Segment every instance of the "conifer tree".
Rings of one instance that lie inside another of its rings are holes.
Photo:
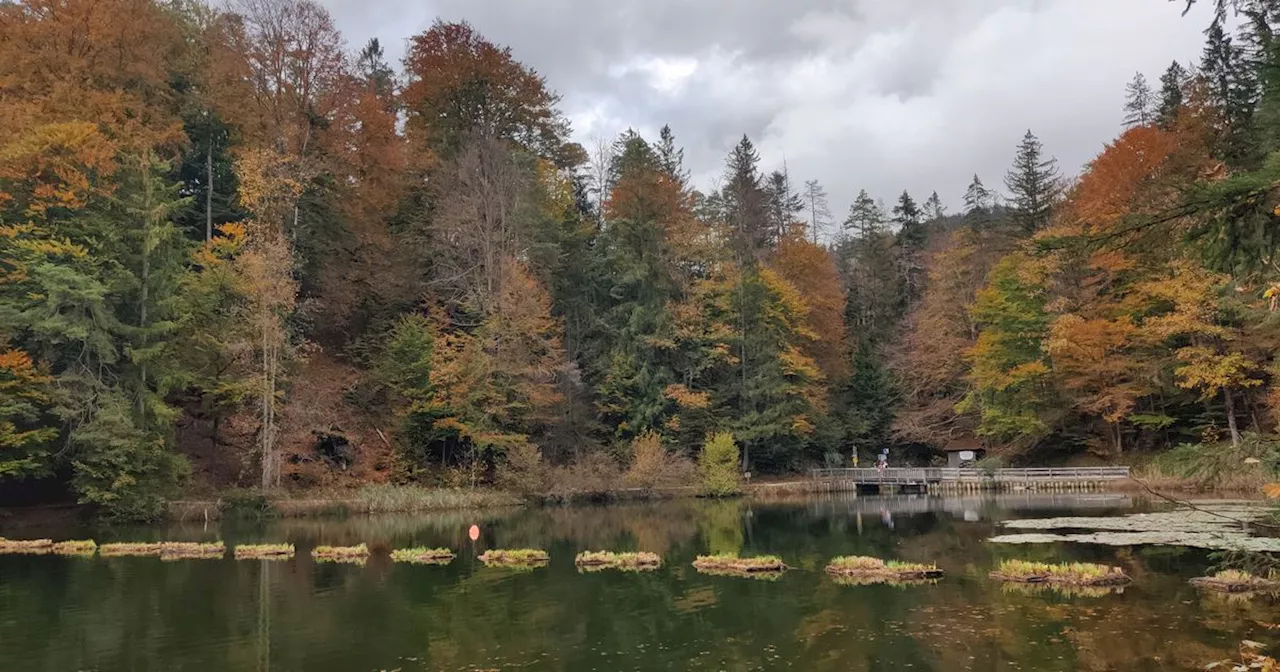
[[[894,221],[898,226],[896,238],[896,259],[903,288],[903,299],[908,304],[918,299],[922,292],[924,276],[923,251],[927,243],[927,233],[923,219],[923,214],[910,194],[904,190],[893,210]]]
[[[1126,101],[1124,106],[1125,116],[1123,122],[1126,127],[1139,126],[1144,126],[1155,121],[1157,110],[1154,95],[1144,75],[1139,71],[1126,87]]]
[[[1052,210],[1063,188],[1054,157],[1045,158],[1042,143],[1029,129],[1018,148],[1013,165],[1005,177],[1005,185],[1009,192],[1009,202],[1012,209],[1012,221],[1022,235],[1031,235],[1048,224]]]
[[[990,224],[991,212],[995,205],[995,195],[985,187],[979,176],[975,174],[964,196],[965,209],[964,213],[965,223],[976,231],[982,231]]]
[[[768,176],[765,186],[768,200],[769,236],[771,245],[775,247],[786,238],[798,215],[806,208],[800,196],[792,189],[788,174],[784,171],[774,171]]]
[[[1172,128],[1177,119],[1178,114],[1184,103],[1184,91],[1188,77],[1185,68],[1175,60],[1161,77],[1161,88],[1159,105],[1157,111],[1157,118],[1162,128],[1167,130]]]
[[[933,191],[930,196],[926,201],[924,205],[923,215],[926,222],[935,223],[942,219],[946,216],[946,209],[941,200],[937,192]]]
[[[1234,167],[1249,167],[1255,162],[1258,154],[1255,142],[1253,125],[1257,83],[1247,61],[1219,21],[1211,25],[1201,61],[1200,75],[1205,83],[1210,105],[1218,112],[1217,140],[1215,150],[1218,157]]]
[[[658,160],[662,168],[672,180],[683,187],[688,183],[689,175],[683,164],[684,158],[684,150],[676,145],[673,133],[669,125],[665,125],[660,129],[658,145],[655,149]]]

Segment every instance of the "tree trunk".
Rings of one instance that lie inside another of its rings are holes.
[[[1123,453],[1123,440],[1122,429],[1120,423],[1116,421],[1113,425],[1115,447],[1117,456],[1122,455]]]
[[[153,203],[152,184],[150,172],[151,163],[149,155],[143,158],[141,166],[144,200],[141,253],[142,259],[139,317],[140,340],[142,347],[146,345],[146,327],[148,322],[150,233]],[[139,417],[145,421],[146,405],[147,368],[145,362],[140,366],[140,387],[138,391]]]
[[[1241,437],[1237,427],[1234,397],[1229,387],[1224,387],[1223,391],[1227,414],[1228,425],[1233,447],[1239,446],[1241,442]]]
[[[212,222],[212,201],[214,190],[214,179],[212,157],[212,151],[213,135],[210,130],[206,152],[206,206],[205,210],[206,220],[206,241],[211,240],[213,227]]]

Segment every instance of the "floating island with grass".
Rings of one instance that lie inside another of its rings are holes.
[[[1265,578],[1243,571],[1230,569],[1218,572],[1211,576],[1192,578],[1190,582],[1192,586],[1216,592],[1235,594],[1270,592],[1280,592],[1280,581],[1273,578]]]
[[[596,571],[608,569],[614,569],[622,571],[652,571],[661,566],[661,557],[655,553],[645,552],[628,552],[618,553],[607,551],[586,551],[576,555],[575,564],[581,571]]]
[[[536,568],[547,565],[550,559],[547,552],[539,549],[492,549],[485,552],[478,557],[488,567]]]
[[[833,559],[825,568],[826,573],[835,577],[839,582],[849,585],[866,585],[880,583],[915,583],[935,580],[943,577],[943,571],[933,564],[903,562],[891,560],[887,561],[878,558],[861,556],[844,556]]]
[[[789,568],[779,557],[770,555],[750,557],[740,557],[734,554],[718,554],[706,556],[699,555],[692,564],[701,573],[712,575],[756,578],[768,580],[774,580]]]
[[[160,556],[162,560],[170,561],[186,559],[216,559],[224,557],[226,548],[222,541],[208,543],[200,542],[165,542],[161,543]]]
[[[93,556],[98,551],[98,544],[93,540],[69,540],[67,541],[57,542],[52,545],[50,552],[57,555],[70,556]]]
[[[353,564],[365,564],[370,554],[367,544],[362,543],[355,546],[316,546],[311,553],[312,557],[319,562],[329,562]]]
[[[160,542],[115,542],[111,543],[101,544],[98,548],[100,555],[106,557],[157,557],[161,555],[164,544]]]
[[[391,553],[391,561],[396,562],[418,564],[431,564],[438,565],[449,564],[455,557],[454,551],[446,548],[410,547],[412,548],[394,549]]]
[[[247,544],[234,547],[233,556],[237,559],[284,560],[291,559],[295,554],[295,547],[291,544]]]
[[[1040,584],[1082,588],[1105,588],[1123,586],[1131,582],[1130,577],[1117,567],[1088,563],[1073,563],[1053,564],[1020,560],[1003,560],[997,569],[989,573],[990,578],[1005,582],[1029,584]]]
[[[20,554],[41,555],[50,553],[55,543],[50,539],[18,540],[0,538],[0,554]]]

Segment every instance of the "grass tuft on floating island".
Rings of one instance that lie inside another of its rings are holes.
[[[210,543],[188,542],[165,542],[161,544],[160,556],[162,560],[171,561],[185,559],[215,559],[222,558],[225,554],[226,546],[220,541]]]
[[[99,555],[106,557],[160,557],[164,544],[159,542],[119,542],[99,545]]]
[[[1114,587],[1126,585],[1132,581],[1120,568],[1097,564],[1083,563],[1050,564],[1020,560],[1006,560],[1001,562],[999,568],[989,573],[990,578],[1006,582],[1032,584],[1044,584],[1082,588],[1087,587]]]
[[[616,553],[608,551],[585,551],[576,555],[575,564],[581,571],[598,571],[608,569],[613,569],[636,572],[656,570],[661,564],[661,557],[654,553],[648,552],[634,552]]]
[[[539,549],[493,549],[485,552],[478,557],[486,566],[495,567],[530,568],[542,567],[549,563],[549,556],[547,552]]]
[[[885,561],[878,558],[859,556],[844,556],[833,559],[826,567],[825,571],[837,579],[840,583],[850,585],[866,585],[880,583],[900,583],[921,582],[939,579],[944,573],[933,564],[914,563],[895,561]]]
[[[98,551],[98,544],[93,540],[71,540],[54,543],[51,549],[52,553],[57,555],[72,556],[92,556]]]
[[[442,565],[448,564],[456,557],[452,550],[444,548],[411,547],[413,548],[394,549],[391,553],[391,560],[395,562]]]
[[[0,538],[0,554],[24,554],[39,555],[48,554],[53,548],[54,543],[51,539],[17,540]]]
[[[1191,585],[1204,589],[1222,593],[1239,594],[1261,592],[1280,592],[1280,582],[1274,578],[1264,578],[1239,570],[1227,570],[1218,572],[1212,576],[1194,578],[1190,580]]]
[[[292,558],[296,552],[293,544],[249,544],[247,545],[239,545],[234,548],[233,556],[237,559],[284,560]]]
[[[317,546],[313,549],[311,554],[314,559],[320,562],[330,562],[356,564],[364,565],[370,554],[366,544],[362,543],[356,546]]]
[[[719,554],[707,556],[698,555],[692,565],[701,573],[718,576],[725,576],[758,578],[768,580],[776,580],[788,567],[779,557],[770,555],[743,558],[733,554]]]

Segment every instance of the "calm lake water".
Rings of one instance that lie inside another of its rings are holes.
[[[700,501],[325,520],[201,523],[137,529],[0,524],[0,536],[129,540],[225,540],[228,544],[286,540],[297,545],[298,557],[289,562],[0,556],[0,670],[258,671],[445,670],[937,670],[1193,670],[1232,654],[1244,637],[1272,644],[1280,633],[1266,626],[1280,620],[1280,607],[1267,599],[1239,602],[1199,594],[1185,582],[1213,564],[1206,552],[1168,547],[1002,546],[985,543],[999,519],[1073,514],[1115,515],[1147,506],[1115,495],[1016,495],[964,498],[855,496],[848,494],[771,504]],[[1002,557],[1105,562],[1123,566],[1136,581],[1120,594],[1092,597],[1012,591],[986,579],[988,570]],[[936,586],[838,586],[821,571],[828,559],[844,553],[936,562],[948,573]],[[796,568],[775,582],[698,575],[689,562],[706,551],[778,554]],[[662,554],[665,565],[654,573],[578,573],[573,555],[587,549],[646,550]],[[526,572],[484,568],[474,555],[494,547],[540,547],[552,554],[550,567]],[[385,555],[391,547],[447,545],[461,552],[445,567],[393,565]],[[375,553],[365,567],[313,563],[307,552],[315,544],[351,544],[367,542]],[[474,545],[465,530],[476,522],[483,531]]]

